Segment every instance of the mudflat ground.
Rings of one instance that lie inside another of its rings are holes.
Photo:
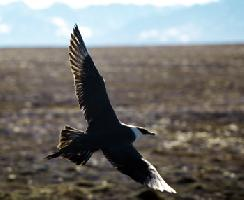
[[[0,200],[55,200],[104,199],[120,199],[215,200],[229,199],[234,200],[244,200],[244,194],[244,45],[234,46],[153,47],[137,48],[107,48],[91,49],[91,53],[96,64],[106,81],[107,89],[112,103],[121,121],[147,127],[154,130],[158,133],[157,137],[147,137],[143,138],[135,144],[146,159],[153,163],[166,181],[177,190],[177,194],[170,194],[151,191],[121,174],[114,169],[101,153],[96,153],[89,161],[85,167],[75,165],[66,160],[60,159],[48,161],[43,158],[55,148],[60,131],[66,123],[77,128],[84,129],[86,125],[77,103],[73,88],[73,80],[68,64],[67,49],[0,49],[0,182]]]

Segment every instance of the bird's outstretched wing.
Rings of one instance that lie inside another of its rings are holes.
[[[77,25],[75,25],[71,37],[69,49],[69,54],[71,70],[73,74],[76,94],[77,95],[81,110],[82,109],[88,124],[94,123],[98,121],[102,124],[106,122],[110,122],[111,124],[118,121],[115,113],[111,105],[106,91],[105,84],[103,78],[99,73],[94,64],[92,59],[89,54],[80,33]]]
[[[176,191],[167,184],[160,175],[152,164],[143,158],[135,148],[130,144],[121,144],[119,145],[117,144],[112,146],[104,148],[102,150],[105,156],[112,164],[115,167],[121,172],[129,176],[134,180],[147,186],[150,188],[163,192],[164,190],[170,193],[176,193]]]

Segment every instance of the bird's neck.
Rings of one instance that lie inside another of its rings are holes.
[[[131,129],[133,132],[135,136],[135,139],[137,139],[142,136],[142,135],[141,131],[137,128],[135,127],[131,127]]]

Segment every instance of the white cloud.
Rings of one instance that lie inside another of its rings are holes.
[[[59,17],[54,17],[52,18],[51,19],[51,23],[57,26],[57,33],[56,31],[57,36],[63,37],[67,37],[67,38],[69,37],[71,32],[69,31],[72,30],[72,26],[69,25],[63,18]],[[79,26],[79,27],[81,34],[85,37],[83,38],[88,38],[92,36],[92,30],[88,27],[83,26]]]
[[[187,42],[190,40],[194,39],[194,34],[190,32],[189,32],[190,30],[189,28],[189,31],[184,30],[180,29],[182,28],[177,28],[173,27],[171,28],[170,28],[164,32],[161,36],[160,40],[163,41],[176,40],[182,42],[182,43]]]
[[[14,2],[23,2],[33,9],[39,9],[46,8],[50,6],[55,3],[63,3],[72,7],[73,8],[78,8],[85,7],[93,5],[108,5],[113,3],[126,4],[144,5],[165,6],[174,6],[178,5],[189,6],[196,4],[205,4],[220,1],[218,0],[0,0],[0,6],[2,3],[2,5]]]
[[[144,40],[145,39],[155,39],[160,38],[161,33],[160,32],[160,31],[155,29],[151,29],[151,30],[142,31],[139,35],[139,38]]]
[[[55,17],[51,18],[51,23],[52,23],[57,26],[57,32],[56,32],[58,36],[64,37],[68,37],[70,33],[70,30],[72,29],[70,29],[68,24],[67,24],[63,18],[58,17]]]
[[[198,28],[193,26],[194,25],[187,25],[183,26],[177,27],[172,27],[162,31],[162,30],[153,29],[149,30],[143,31],[139,34],[139,39],[142,40],[151,40],[149,39],[158,40],[163,42],[174,41],[184,43],[186,43],[190,41],[195,40],[199,37],[200,33],[199,29]]]
[[[7,24],[2,22],[0,18],[0,34],[6,34],[10,32],[11,31],[11,27]]]
[[[5,34],[10,32],[11,30],[10,26],[6,24],[0,24],[0,34]]]

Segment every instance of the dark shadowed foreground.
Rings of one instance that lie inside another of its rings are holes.
[[[0,49],[0,167],[0,199],[9,200],[76,199],[180,199],[184,200],[205,199],[244,199],[244,141],[244,46],[207,46],[205,47],[172,47],[95,49],[90,51],[94,60],[106,80],[107,88],[113,105],[120,119],[126,123],[133,122],[141,126],[145,126],[158,132],[158,137],[144,137],[135,144],[147,159],[155,164],[158,170],[168,183],[177,190],[178,194],[174,195],[152,191],[132,181],[112,168],[102,155],[96,154],[88,162],[86,167],[80,167],[61,159],[47,161],[43,158],[56,147],[52,146],[57,142],[57,136],[65,124],[82,129],[86,125],[79,109],[74,92],[72,75],[68,66],[68,57],[66,49]]]

